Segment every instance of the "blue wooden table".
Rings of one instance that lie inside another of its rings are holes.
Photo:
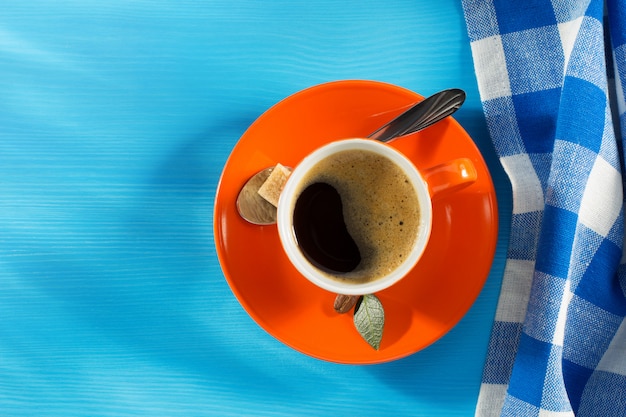
[[[317,416],[321,415],[472,416],[503,271],[511,210],[510,187],[492,149],[481,108],[460,1],[326,1],[248,0],[68,1],[34,0],[26,2],[4,2],[0,16],[0,416]],[[465,105],[455,116],[480,148],[493,176],[499,203],[500,229],[496,257],[482,294],[467,315],[453,330],[429,348],[396,362],[366,366],[339,365],[314,359],[286,347],[256,325],[235,299],[219,267],[213,237],[212,210],[218,180],[229,153],[248,126],[269,107],[290,94],[313,85],[339,79],[370,79],[396,84],[424,95],[449,87],[461,87],[469,94]]]

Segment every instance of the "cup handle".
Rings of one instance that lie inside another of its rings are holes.
[[[431,198],[436,199],[441,197],[458,191],[474,183],[477,179],[477,172],[475,166],[471,160],[467,158],[458,158],[460,159],[451,160],[427,169],[422,172],[424,179],[428,185]]]

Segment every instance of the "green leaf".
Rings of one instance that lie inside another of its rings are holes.
[[[377,350],[379,349],[382,338],[385,316],[382,304],[378,298],[374,295],[369,294],[364,296],[356,306],[354,316],[354,323],[357,330],[367,343]]]

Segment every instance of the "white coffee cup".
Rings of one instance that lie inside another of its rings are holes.
[[[426,249],[432,229],[432,196],[446,190],[455,190],[470,184],[476,180],[476,171],[470,160],[463,158],[447,162],[420,172],[408,158],[399,151],[387,144],[370,139],[355,138],[336,141],[320,147],[308,155],[295,167],[285,185],[278,203],[277,223],[280,239],[285,252],[293,266],[312,283],[326,290],[336,293],[350,295],[372,294],[392,286],[404,277],[414,268]],[[294,212],[298,199],[311,177],[313,168],[319,169],[319,162],[346,151],[361,151],[383,157],[399,168],[414,190],[419,212],[419,219],[411,232],[415,232],[414,238],[408,237],[413,242],[408,244],[410,248],[400,261],[383,274],[372,280],[362,280],[342,279],[342,272],[330,272],[316,265],[300,246],[294,224]]]

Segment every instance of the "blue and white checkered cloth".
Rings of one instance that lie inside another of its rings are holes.
[[[476,410],[476,416],[626,416],[626,258],[624,254],[624,145],[626,129],[626,0],[462,0],[481,98],[489,131],[502,164],[512,183],[513,201],[511,236],[502,286]]]

